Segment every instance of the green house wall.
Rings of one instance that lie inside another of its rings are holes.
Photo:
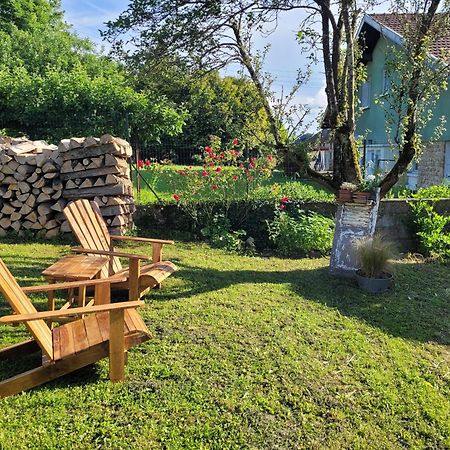
[[[370,85],[370,106],[357,114],[356,127],[356,135],[365,137],[369,143],[376,144],[386,144],[389,142],[386,132],[386,119],[383,105],[375,104],[375,98],[382,95],[385,62],[387,53],[394,44],[386,38],[381,36],[374,48],[372,56],[372,61],[367,64],[367,74]],[[436,127],[440,122],[440,117],[445,116],[444,128],[446,129],[439,139],[439,141],[450,141],[450,125],[448,122],[448,112],[450,112],[450,92],[447,90],[441,94],[440,98],[433,107],[433,118],[424,129],[422,134],[422,138],[425,142],[431,140]],[[389,95],[388,91],[385,95]]]

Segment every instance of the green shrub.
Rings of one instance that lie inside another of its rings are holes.
[[[416,193],[412,195],[413,198],[426,199],[431,199],[450,198],[450,185],[438,185],[419,189]]]
[[[421,200],[410,204],[412,209],[416,229],[416,233],[419,239],[419,250],[426,255],[445,261],[450,261],[450,233],[446,229],[447,225],[450,224],[450,216],[443,216],[436,212],[432,201]]]
[[[334,226],[333,220],[316,213],[312,212],[307,213],[302,210],[298,210],[294,217],[283,211],[277,212],[272,222],[267,222],[270,240],[275,244],[276,251],[283,256],[311,256],[314,252],[318,252],[322,255],[326,255],[330,252],[332,245]]]

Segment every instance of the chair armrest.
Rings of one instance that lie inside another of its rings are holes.
[[[124,309],[136,308],[144,305],[144,302],[140,301],[128,301],[130,302],[125,302],[103,305],[99,305],[87,307],[73,308],[55,311],[39,312],[27,314],[17,314],[0,317],[0,323],[4,323],[6,324],[16,322],[25,322],[37,320],[45,320],[72,316],[76,316],[84,314],[93,314],[101,312],[107,312]]]
[[[176,243],[172,240],[164,240],[149,238],[136,237],[122,236],[117,236],[113,235],[109,237],[112,239],[110,240],[124,241],[128,241],[143,242],[159,244],[173,244]]]
[[[95,279],[83,281],[78,281],[61,283],[57,283],[45,285],[29,286],[21,288],[24,293],[47,292],[52,291],[69,289],[87,286],[93,286],[105,284],[109,283],[112,284],[124,282],[128,279],[125,275],[122,277],[116,277],[113,279],[108,278],[100,279]]]
[[[135,254],[131,254],[119,252],[103,250],[98,250],[88,249],[77,247],[74,248],[72,248],[72,251],[76,253],[80,253],[93,254],[111,256],[121,257],[130,259],[151,260],[153,259],[145,255]]]

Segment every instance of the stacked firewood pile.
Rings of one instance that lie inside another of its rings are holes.
[[[80,198],[88,198],[98,202],[111,234],[121,234],[132,227],[132,215],[135,210],[132,184],[127,159],[133,153],[130,145],[124,140],[108,135],[104,135],[100,138],[93,137],[65,139],[60,142],[59,146],[51,145],[43,141],[32,141],[25,138],[0,137],[0,237],[11,231],[23,234],[28,231],[39,236],[50,238],[71,230],[62,212],[67,202]]]
[[[61,160],[56,146],[50,145],[43,141],[31,141],[24,138],[0,138],[0,235],[4,235],[9,231],[13,230],[21,234],[28,230],[39,235],[49,238],[59,234],[62,217],[62,211],[66,203],[62,196],[62,183],[59,175]]]
[[[133,196],[133,189],[127,159],[133,152],[128,142],[110,135],[104,135],[99,138],[92,137],[82,138],[75,138],[62,140],[58,148],[62,159],[61,176],[63,183],[63,197],[68,200],[73,200],[79,198],[86,198],[95,200],[100,207],[103,216],[111,234],[121,234],[132,225],[132,215],[135,210]],[[63,231],[67,231],[67,224],[63,224]]]

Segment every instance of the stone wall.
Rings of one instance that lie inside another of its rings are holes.
[[[427,187],[441,184],[443,182],[444,174],[445,146],[445,142],[437,142],[433,143],[427,144],[420,159],[418,170],[418,187]]]
[[[414,252],[417,248],[417,243],[413,227],[413,218],[409,202],[415,202],[417,199],[383,199],[380,205],[376,230],[396,241],[400,251],[407,252]],[[152,233],[162,231],[163,235],[167,235],[167,230],[192,231],[192,220],[175,205],[150,205],[138,206],[134,218],[137,225]],[[248,234],[258,237],[267,238],[265,220],[272,220],[274,207],[270,202],[264,204],[255,202],[249,205],[248,218],[244,221],[239,221],[239,224],[233,224],[246,230]],[[290,206],[317,212],[329,217],[335,216],[337,209],[337,203],[298,203]],[[450,199],[443,199],[436,202],[436,210],[441,214],[450,215]]]

